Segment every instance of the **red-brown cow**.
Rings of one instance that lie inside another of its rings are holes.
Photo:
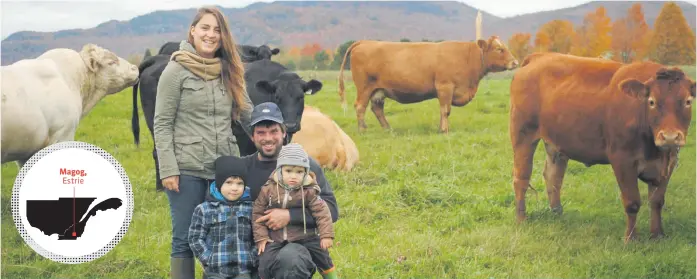
[[[519,63],[497,36],[492,36],[487,40],[478,40],[474,42],[448,41],[436,43],[432,42],[393,42],[362,40],[354,43],[346,51],[339,75],[339,91],[341,102],[345,104],[344,91],[343,71],[347,56],[351,53],[350,64],[353,80],[357,90],[357,98],[354,105],[357,116],[359,131],[364,131],[366,127],[364,116],[369,100],[372,104],[371,109],[384,129],[390,128],[384,114],[384,99],[389,98],[403,104],[415,103],[434,98],[438,98],[440,105],[440,132],[448,133],[448,118],[452,106],[463,107],[475,97],[480,80],[489,72],[497,72],[514,69]]]
[[[510,92],[510,124],[509,131],[514,153],[513,183],[514,187],[518,222],[526,219],[525,195],[531,176],[533,155],[539,139],[543,140],[547,155],[543,173],[551,210],[561,213],[560,193],[565,172],[569,158],[590,166],[596,164],[611,164],[621,191],[621,197],[627,218],[625,241],[636,238],[636,216],[641,204],[637,178],[649,185],[649,204],[651,209],[650,228],[651,238],[663,236],[661,216],[666,188],[675,165],[679,148],[685,144],[692,114],[691,106],[695,93],[695,83],[678,68],[670,68],[651,62],[628,64],[593,58],[585,58],[555,53],[536,53],[527,57],[513,79]]]

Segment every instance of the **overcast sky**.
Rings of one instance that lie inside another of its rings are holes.
[[[226,7],[243,7],[255,2],[273,2],[269,0],[130,0],[46,0],[42,1],[20,0],[1,0],[0,7],[1,28],[2,39],[17,31],[55,31],[76,28],[90,28],[108,20],[127,20],[153,11],[192,8],[207,4],[214,4]],[[590,1],[578,0],[510,0],[506,1],[498,0],[456,0],[501,17],[505,17],[545,10],[551,10],[575,6]],[[697,0],[688,0],[695,3]]]

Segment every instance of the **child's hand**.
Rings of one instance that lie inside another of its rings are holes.
[[[333,246],[333,240],[330,238],[322,238],[320,244],[321,248],[326,250],[331,247]]]
[[[258,255],[259,255],[263,252],[264,252],[266,244],[267,244],[267,240],[264,240],[257,242],[258,251]]]

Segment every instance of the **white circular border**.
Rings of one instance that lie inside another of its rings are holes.
[[[26,243],[35,251],[44,257],[60,263],[69,264],[78,264],[88,262],[94,260],[103,256],[116,246],[127,232],[132,216],[134,200],[132,190],[129,178],[119,162],[110,154],[99,147],[88,143],[76,141],[67,141],[51,145],[39,151],[30,158],[20,170],[15,180],[12,195],[11,206],[14,222],[20,234]],[[98,155],[110,162],[114,168],[118,171],[126,191],[126,199],[127,208],[126,215],[121,228],[110,242],[97,251],[90,254],[77,257],[68,257],[51,252],[45,249],[33,240],[25,228],[19,213],[19,194],[22,182],[29,169],[36,163],[45,156],[55,151],[66,149],[75,149],[75,148],[89,151]]]

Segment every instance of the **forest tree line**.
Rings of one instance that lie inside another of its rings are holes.
[[[605,58],[625,63],[648,60],[667,65],[695,65],[695,34],[688,24],[680,7],[672,2],[665,2],[652,29],[645,21],[642,5],[638,2],[628,9],[626,16],[613,21],[607,16],[605,7],[601,6],[594,11],[586,14],[582,24],[578,26],[567,20],[553,20],[542,25],[535,34],[525,33],[515,33],[507,40],[507,46],[517,59],[522,60],[528,55],[534,52],[555,52],[587,57]],[[278,62],[293,70],[339,70],[347,48],[356,41],[350,39],[334,49],[324,48],[319,43],[309,43],[302,46],[279,47],[282,51],[277,55],[273,56],[273,60]],[[142,57],[132,56],[130,60],[138,65]],[[349,69],[350,61],[346,60],[345,69]],[[410,42],[410,39],[404,38],[400,42]],[[420,41],[429,42],[425,38]],[[153,49],[154,54],[158,49]]]

